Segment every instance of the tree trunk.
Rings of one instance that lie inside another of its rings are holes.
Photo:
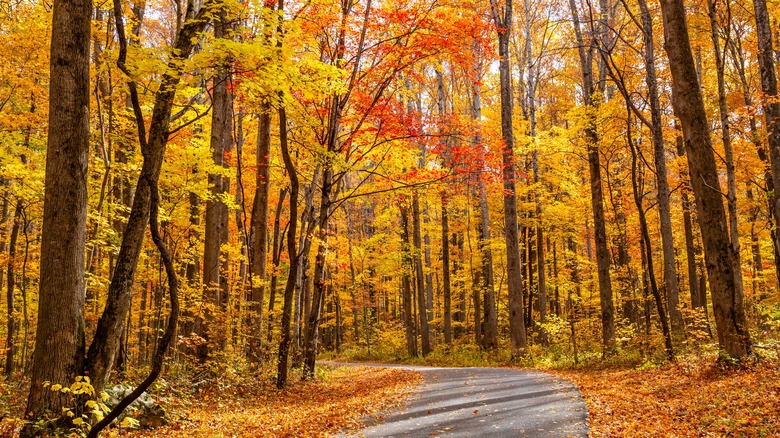
[[[417,283],[418,312],[419,320],[419,328],[421,339],[421,352],[424,357],[431,352],[430,337],[427,314],[425,285],[422,258],[422,243],[420,221],[420,214],[418,194],[415,192],[413,195],[412,206],[413,228],[414,260]]]
[[[413,312],[413,297],[411,284],[412,258],[410,245],[408,209],[404,204],[405,200],[401,200],[399,207],[402,222],[403,258],[402,266],[403,276],[402,280],[403,308],[405,330],[407,350],[410,357],[415,357],[418,355],[415,329],[415,322]]]
[[[507,256],[507,281],[509,300],[510,349],[512,356],[518,356],[524,353],[527,347],[525,323],[523,312],[522,271],[520,260],[518,225],[514,147],[514,140],[512,124],[514,100],[512,94],[509,45],[512,23],[512,2],[507,0],[500,5],[491,2],[494,20],[498,28],[498,42],[500,61],[499,65],[501,116],[501,127],[503,143],[502,152],[503,201],[504,206],[505,237]]]
[[[671,333],[662,298],[657,285],[653,263],[652,248],[652,243],[649,234],[645,211],[643,204],[643,195],[640,190],[638,180],[637,150],[632,137],[631,125],[632,121],[630,107],[627,110],[627,139],[631,153],[632,159],[632,163],[631,168],[633,195],[639,218],[641,236],[644,243],[643,247],[646,265],[646,273],[649,280],[650,289],[655,300],[656,306],[661,323],[665,344],[666,353],[669,360],[674,360],[674,356]]]
[[[768,148],[770,152],[771,173],[773,182],[780,181],[780,100],[778,100],[778,88],[775,67],[772,34],[766,0],[753,0],[755,16],[758,45],[757,55],[760,69],[761,81],[761,86],[765,99],[762,104],[766,122]],[[772,214],[776,221],[780,219],[780,197],[772,190],[770,197]],[[774,232],[776,254],[780,252],[780,233]],[[780,263],[776,259],[776,265]],[[709,276],[712,282],[712,275]]]
[[[697,270],[697,249],[694,240],[691,202],[689,198],[689,194],[691,190],[687,169],[682,168],[681,171],[681,179],[683,182],[681,192],[685,240],[686,244],[686,253],[689,287],[689,291],[691,302],[691,307],[694,309],[703,307],[707,304],[702,297],[702,293],[699,287],[699,276]],[[676,146],[678,158],[684,156],[685,150],[683,140],[681,136],[676,136]]]
[[[449,234],[449,215],[447,201],[447,196],[443,191],[441,195],[442,210],[441,219],[442,235],[441,239],[442,249],[442,271],[443,295],[444,341],[448,346],[452,346],[452,317],[451,290]]]
[[[20,197],[16,204],[11,234],[9,241],[7,271],[7,288],[6,292],[7,302],[7,322],[6,345],[6,358],[4,372],[6,376],[11,376],[14,371],[14,358],[17,352],[16,339],[16,335],[19,328],[19,323],[16,314],[17,310],[15,300],[15,279],[16,281],[15,267],[19,230],[22,224],[22,220],[21,216],[23,205],[22,200]]]
[[[610,264],[610,255],[607,245],[606,226],[603,203],[599,146],[599,140],[595,117],[592,113],[584,130],[588,150],[588,161],[590,173],[591,202],[594,218],[594,223],[597,269],[599,286],[602,326],[602,341],[605,355],[612,354],[615,349],[615,333],[614,310],[612,288],[609,270]],[[583,94],[585,105],[589,107],[593,105],[592,98],[594,92],[592,67],[590,62],[590,58],[587,54],[580,28],[579,18],[574,0],[570,0],[570,5],[579,52],[582,75]]]
[[[670,196],[667,176],[665,144],[663,136],[662,113],[659,96],[656,72],[652,16],[645,0],[638,0],[641,13],[644,49],[645,75],[651,112],[651,130],[654,152],[656,183],[663,257],[664,279],[672,329],[677,334],[682,334],[684,326],[682,315],[679,309],[679,289],[675,264],[670,202]]]
[[[291,334],[292,306],[298,267],[298,255],[296,245],[299,181],[290,153],[287,138],[287,119],[285,110],[282,106],[279,110],[280,134],[280,147],[286,171],[290,180],[290,200],[289,204],[290,222],[287,235],[287,243],[290,262],[290,267],[284,294],[284,300],[281,321],[281,339],[278,352],[277,377],[277,387],[280,389],[286,386],[288,373],[289,352],[292,339]],[[283,11],[283,0],[279,0],[279,10]]]
[[[718,102],[721,127],[721,135],[724,151],[727,179],[727,202],[729,233],[732,247],[733,247],[736,265],[734,270],[735,274],[735,281],[739,290],[744,290],[741,262],[737,209],[736,180],[733,147],[732,147],[725,81],[725,62],[721,48],[716,6],[713,0],[708,0],[709,15],[716,66],[716,71],[718,86]],[[731,23],[727,22],[725,32],[726,45],[730,39]]]
[[[227,327],[214,327],[214,312],[227,307],[228,291],[228,282],[225,267],[228,255],[221,249],[228,241],[228,209],[223,199],[229,192],[229,177],[219,173],[211,173],[207,176],[211,194],[206,203],[203,268],[204,301],[213,305],[214,309],[205,308],[204,322],[201,326],[200,336],[209,341],[200,346],[198,356],[201,361],[205,361],[213,348],[223,350],[226,342],[225,331]],[[228,89],[231,74],[229,66],[220,66],[213,79],[212,110],[212,127],[210,141],[213,163],[219,167],[227,169],[226,154],[233,148],[232,97]],[[214,25],[214,38],[223,38],[226,33],[227,22],[223,12],[220,21]]]
[[[268,206],[270,186],[270,162],[271,124],[270,105],[264,105],[261,113],[258,118],[258,124],[256,186],[255,198],[253,203],[252,222],[252,228],[254,232],[254,240],[252,245],[251,272],[253,276],[252,281],[250,299],[250,313],[252,322],[249,355],[250,362],[257,364],[261,362],[263,310],[267,261],[268,235]]]
[[[350,270],[351,279],[352,283],[350,287],[350,293],[352,305],[353,328],[354,336],[354,341],[357,345],[360,339],[359,328],[359,317],[358,306],[355,291],[357,287],[356,273],[355,268],[352,247],[352,240],[348,238],[348,246]],[[407,344],[409,341],[409,337],[407,337]]]
[[[547,304],[547,291],[545,271],[546,264],[544,246],[543,248],[544,235],[542,227],[542,206],[540,194],[542,190],[540,179],[538,156],[538,151],[536,145],[536,103],[535,99],[536,83],[535,67],[533,59],[533,50],[531,30],[531,6],[529,0],[524,0],[524,5],[526,17],[525,22],[525,54],[527,65],[527,72],[528,78],[526,82],[527,108],[529,127],[529,134],[532,145],[532,164],[535,201],[537,252],[537,270],[539,293],[539,302],[540,324],[546,324]],[[542,344],[546,345],[548,341],[546,329],[542,326],[540,330],[540,337]]]
[[[334,185],[332,168],[328,165],[323,172],[319,217],[318,221],[319,231],[319,243],[315,261],[314,276],[314,292],[312,297],[311,310],[307,316],[306,332],[304,339],[304,367],[303,380],[313,379],[318,345],[317,347],[319,333],[320,315],[326,289],[326,283],[325,274],[328,249],[329,227],[331,212],[331,197]]]
[[[106,306],[98,322],[95,336],[87,354],[86,371],[90,375],[96,392],[102,391],[108,379],[119,344],[119,339],[123,330],[130,302],[137,264],[150,214],[151,184],[158,180],[170,129],[169,122],[177,86],[180,81],[183,61],[188,58],[197,39],[197,34],[203,30],[209,21],[204,16],[214,0],[208,0],[196,15],[193,2],[188,2],[186,15],[188,19],[177,36],[166,71],[161,77],[159,90],[155,97],[149,132],[147,137],[140,105],[134,105],[134,112],[138,122],[139,138],[144,159],[134,195],[131,211],[124,232],[108,292]],[[137,86],[130,81],[132,90]]]
[[[280,263],[283,246],[283,242],[280,242],[281,228],[280,220],[283,203],[289,189],[285,188],[280,190],[279,198],[275,214],[273,234],[272,245],[272,262],[273,270],[271,276],[269,287],[270,297],[269,295],[268,322],[266,337],[267,342],[270,343],[272,339],[273,329],[274,309],[276,298],[278,276],[277,271]]]
[[[665,49],[668,54],[672,76],[673,107],[681,122],[704,247],[704,251],[710,285],[720,347],[732,357],[743,358],[751,352],[751,343],[742,302],[742,293],[736,280],[735,273],[737,258],[729,237],[726,217],[719,188],[718,175],[703,101],[696,75],[696,71],[688,33],[683,0],[661,0],[662,14],[664,19]]]
[[[777,219],[774,215],[773,199],[774,187],[774,179],[772,175],[772,168],[765,148],[761,140],[761,134],[758,129],[755,112],[751,111],[748,116],[748,120],[750,129],[750,140],[755,145],[758,157],[764,165],[764,189],[767,196],[769,211],[768,219],[775,263],[775,272],[777,280],[780,281],[780,245],[778,245],[777,226]],[[744,102],[746,107],[753,107],[750,84],[746,73],[745,60],[741,41],[736,34],[735,38],[727,45],[732,55],[733,63],[740,79]]]
[[[40,278],[38,312],[38,324],[31,377],[31,383],[25,418],[36,418],[48,411],[59,415],[72,399],[69,395],[44,387],[44,381],[69,385],[81,371],[85,345],[84,329],[84,260],[87,204],[87,168],[90,136],[89,129],[89,92],[90,88],[89,61],[92,4],[91,0],[56,0],[53,5],[49,97],[49,110],[46,171],[40,256]],[[33,428],[29,427],[23,431],[23,435],[31,433]]]

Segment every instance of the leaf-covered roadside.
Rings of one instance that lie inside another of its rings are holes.
[[[401,402],[421,380],[419,373],[407,370],[360,367],[341,367],[326,371],[314,382],[295,381],[282,391],[276,390],[270,380],[251,385],[234,386],[226,389],[210,388],[194,396],[170,401],[166,407],[171,411],[185,414],[185,418],[170,425],[152,430],[141,430],[133,432],[128,436],[147,437],[195,436],[284,437],[325,437],[344,429],[357,428],[362,417],[373,414]]]
[[[725,368],[715,364],[712,357],[691,357],[653,369],[559,371],[555,373],[577,384],[582,392],[587,404],[592,437],[654,437],[658,436],[701,437],[719,436],[756,437],[780,436],[780,368],[777,361],[765,360],[754,366],[741,368]]]

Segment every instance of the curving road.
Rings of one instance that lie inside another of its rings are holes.
[[[586,405],[576,387],[570,383],[543,372],[500,368],[440,368],[412,366],[358,364],[362,365],[396,367],[420,371],[425,381],[402,407],[383,413],[379,420],[371,419],[366,421],[362,429],[350,435],[341,435],[354,437],[481,437],[586,437],[588,432]]]

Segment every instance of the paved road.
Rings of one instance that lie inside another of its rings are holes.
[[[349,437],[427,437],[431,436],[452,437],[586,437],[588,431],[586,406],[577,389],[571,383],[542,372],[499,368],[438,368],[413,366],[377,365],[411,369],[421,372],[424,382],[402,407],[382,414],[379,420],[373,419],[366,421],[364,428]]]

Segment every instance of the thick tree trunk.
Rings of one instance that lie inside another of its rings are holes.
[[[514,142],[512,123],[514,102],[512,94],[509,45],[512,25],[512,2],[508,0],[499,5],[491,1],[493,18],[498,28],[498,42],[500,61],[499,65],[501,116],[501,127],[503,143],[502,152],[503,201],[504,206],[505,237],[507,256],[507,281],[509,300],[510,349],[513,356],[523,355],[527,347],[525,323],[523,312],[522,270],[520,262],[520,252],[519,245]]]
[[[729,237],[727,222],[719,188],[718,174],[715,162],[703,100],[696,76],[696,71],[688,33],[683,0],[661,0],[662,14],[664,19],[665,49],[669,58],[673,82],[673,107],[681,122],[698,214],[717,328],[719,344],[731,357],[741,358],[751,353],[751,343],[742,301],[743,292],[736,281],[737,258]]]
[[[48,411],[60,414],[71,399],[70,395],[44,387],[44,381],[68,385],[80,374],[85,349],[84,326],[84,261],[87,203],[87,168],[90,136],[89,129],[89,107],[90,97],[89,57],[92,5],[91,0],[56,0],[53,6],[49,98],[49,110],[46,171],[40,255],[40,278],[38,312],[38,323],[29,394],[25,418],[36,418]],[[26,428],[22,435],[32,433],[31,428]]]
[[[203,318],[204,322],[200,325],[200,336],[209,341],[200,346],[198,354],[200,361],[206,361],[212,349],[223,350],[226,342],[225,332],[228,327],[214,327],[214,313],[226,307],[228,299],[228,282],[226,268],[228,254],[221,249],[228,242],[228,209],[223,199],[229,192],[229,178],[221,173],[210,173],[208,177],[210,196],[206,203],[203,266],[204,301],[213,305],[213,309],[205,308]],[[220,66],[213,79],[212,110],[212,127],[210,141],[213,162],[216,166],[227,169],[226,154],[233,148],[232,97],[228,89],[230,78],[229,66]],[[224,38],[228,24],[223,16],[214,27],[215,38]]]
[[[610,256],[607,244],[606,227],[603,203],[599,146],[599,139],[597,131],[595,116],[591,115],[584,132],[588,150],[588,161],[590,173],[591,202],[594,218],[594,223],[597,269],[599,286],[602,326],[602,341],[605,355],[610,354],[615,351],[615,329],[613,295],[609,270],[610,266]],[[579,18],[574,0],[570,0],[570,5],[577,41],[582,74],[583,95],[585,105],[589,107],[593,105],[592,96],[595,90],[593,84],[593,75],[590,57],[586,53],[586,49],[580,28]]]

